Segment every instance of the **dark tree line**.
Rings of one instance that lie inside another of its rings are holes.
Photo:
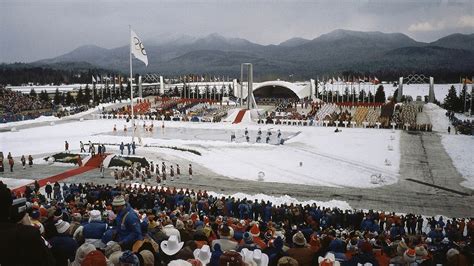
[[[443,107],[447,110],[457,112],[468,112],[470,107],[470,100],[471,95],[468,91],[467,85],[464,85],[462,89],[459,93],[459,96],[457,93],[456,89],[453,84],[449,90],[448,93],[445,98],[443,103]]]

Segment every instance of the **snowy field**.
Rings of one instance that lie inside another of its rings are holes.
[[[163,154],[187,160],[205,167],[216,173],[232,178],[239,179],[257,180],[259,174],[267,182],[291,183],[340,187],[374,187],[397,182],[400,162],[399,133],[387,130],[343,128],[341,133],[333,133],[334,128],[283,126],[279,127],[285,137],[301,130],[301,134],[282,145],[263,144],[242,142],[242,137],[237,144],[221,138],[234,130],[237,136],[242,136],[246,126],[218,123],[165,122],[165,129],[158,128],[154,130],[163,130],[162,136],[169,134],[174,137],[167,139],[159,138],[149,133],[140,133],[144,145],[174,146],[199,151],[202,155],[168,149],[147,147],[139,148],[138,155],[154,155],[153,157]],[[13,156],[45,154],[62,151],[66,140],[70,143],[70,149],[78,152],[80,139],[86,144],[89,140],[93,142],[110,143],[131,142],[131,136],[123,136],[121,132],[110,134],[115,123],[120,131],[123,127],[125,121],[113,120],[87,120],[61,124],[24,129],[17,132],[6,132],[0,134],[1,139],[0,150],[7,152],[11,151]],[[252,139],[255,139],[255,133],[260,126],[256,125],[247,125]],[[179,140],[173,129],[186,129],[187,134]],[[277,127],[272,126],[261,126],[264,137],[268,128],[272,128],[274,140]],[[206,139],[196,137],[193,131],[200,132],[207,129]],[[374,174],[382,174],[382,179],[375,181],[370,177]],[[108,151],[119,151],[117,146],[109,146]],[[385,165],[385,160],[389,161],[390,165]],[[388,146],[394,148],[389,151]]]
[[[443,146],[453,162],[454,165],[458,171],[466,180],[460,184],[474,190],[474,136],[448,134],[447,129],[450,124],[448,117],[446,117],[446,110],[434,104],[425,104],[424,110],[428,115],[433,125],[433,130],[441,133]],[[451,131],[453,134],[454,130]]]

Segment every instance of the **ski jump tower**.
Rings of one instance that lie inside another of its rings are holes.
[[[240,107],[243,108],[239,110],[234,119],[233,124],[237,124],[243,122],[251,122],[253,119],[258,118],[258,114],[256,102],[253,93],[253,65],[250,63],[242,63],[241,66],[240,91]],[[247,92],[246,109],[244,106],[244,92],[245,82],[247,87]],[[245,67],[247,67],[247,74],[246,76],[247,80],[248,81],[244,82],[245,72]]]
[[[243,98],[244,83],[245,85],[244,78],[244,68],[247,67],[247,102],[246,100],[248,110],[257,109],[257,107],[255,99],[253,93],[253,65],[250,63],[242,63],[241,66],[241,75],[240,84],[241,82],[240,91],[240,97],[241,95],[240,101],[240,105],[243,106]]]

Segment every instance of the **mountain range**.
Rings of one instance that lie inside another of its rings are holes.
[[[411,73],[422,73],[426,75],[434,75],[438,73],[452,73],[456,75],[471,75],[474,68],[474,34],[452,34],[430,43],[419,42],[402,33],[364,32],[339,29],[310,40],[302,38],[293,38],[276,45],[260,45],[241,38],[228,38],[215,33],[201,38],[186,35],[160,36],[144,42],[149,62],[148,68],[137,60],[133,60],[134,73],[158,73],[166,75],[181,75],[190,73],[240,76],[240,63],[253,63],[254,75],[257,79],[272,78],[288,78],[290,74],[296,78],[313,78],[319,75],[370,74],[389,77]],[[69,64],[89,65],[94,67],[127,73],[129,68],[129,45],[110,49],[103,48],[93,45],[85,45],[58,57],[36,61],[34,65],[63,66]]]

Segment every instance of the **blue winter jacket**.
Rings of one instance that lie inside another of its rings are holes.
[[[84,225],[83,228],[83,235],[84,239],[102,239],[103,234],[104,234],[107,229],[107,224],[103,222],[99,221],[91,221],[91,222]]]
[[[125,208],[120,211],[115,220],[115,223],[117,227],[117,232],[118,242],[127,245],[133,245],[134,242],[138,240],[143,240],[140,225],[140,221],[137,215],[133,209],[132,209],[128,203]]]

